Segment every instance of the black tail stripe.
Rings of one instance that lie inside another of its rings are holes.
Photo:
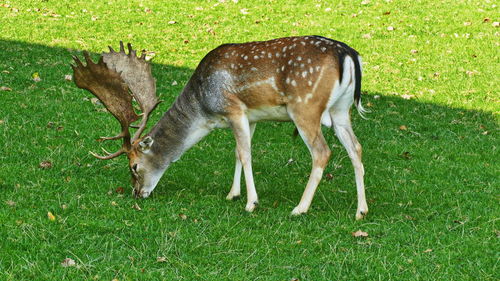
[[[355,84],[354,101],[356,106],[358,106],[360,102],[361,96],[361,81],[362,77],[360,63],[359,58],[360,57],[356,54],[353,58],[355,70]]]

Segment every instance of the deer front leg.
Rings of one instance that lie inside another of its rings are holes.
[[[236,141],[236,148],[238,157],[244,172],[247,191],[247,203],[245,209],[246,211],[251,212],[254,210],[258,203],[258,198],[255,187],[254,182],[252,170],[251,159],[251,127],[249,123],[248,119],[245,114],[241,114],[241,115],[230,117],[230,121]]]
[[[239,150],[235,149],[235,153],[236,163],[235,168],[234,177],[231,189],[229,193],[226,198],[228,200],[235,200],[239,198],[241,193],[241,187],[240,189],[241,181],[241,176],[242,166],[241,162],[239,158],[238,151]],[[256,124],[257,123],[253,123],[251,124],[250,125],[250,138],[252,138],[255,130]]]

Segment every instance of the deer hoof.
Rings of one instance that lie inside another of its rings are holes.
[[[257,201],[248,203],[247,204],[245,208],[246,211],[249,212],[253,212],[253,211],[257,206],[259,203]]]
[[[360,210],[356,212],[356,217],[355,215],[356,220],[360,220],[364,218],[367,215],[368,211],[369,210]]]
[[[303,210],[301,207],[300,209],[298,205],[297,207],[295,207],[292,211],[291,215],[294,216],[298,216],[306,213],[307,211],[308,210]]]

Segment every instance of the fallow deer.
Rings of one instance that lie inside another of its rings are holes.
[[[224,44],[209,52],[199,64],[182,92],[171,107],[149,133],[142,137],[149,116],[159,102],[156,93],[155,81],[144,53],[139,58],[129,43],[127,54],[121,41],[119,53],[110,48],[110,53],[103,53],[97,64],[91,61],[89,54],[85,52],[86,66],[75,56],[76,65],[72,65],[76,85],[93,93],[120,122],[122,131],[119,135],[102,139],[124,139],[121,150],[104,156],[92,154],[100,159],[110,159],[126,153],[134,185],[135,197],[148,197],[170,164],[178,160],[182,154],[214,129],[228,127],[232,129],[236,140],[236,164],[232,186],[227,198],[231,200],[240,196],[241,169],[244,171],[247,193],[246,211],[252,212],[259,202],[252,173],[251,154],[251,140],[257,121],[293,121],[312,156],[312,170],[306,187],[299,204],[293,209],[292,215],[307,213],[331,153],[321,130],[321,125],[332,128],[345,148],[353,164],[358,197],[356,219],[362,219],[368,212],[364,187],[364,169],[361,160],[361,147],[351,127],[350,108],[354,102],[359,114],[364,112],[361,102],[361,59],[356,51],[344,43],[319,36],[303,36],[237,44]],[[134,97],[143,113],[138,129],[132,137],[129,129],[139,118],[131,105]]]

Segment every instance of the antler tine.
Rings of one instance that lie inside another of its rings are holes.
[[[108,160],[116,157],[121,155],[121,154],[125,153],[125,151],[122,147],[121,149],[114,153],[107,153],[109,154],[105,156],[101,156],[95,153],[90,151],[89,153],[93,156],[99,159],[104,160]]]
[[[92,60],[88,51],[83,51],[83,54],[87,64],[87,67],[89,67],[93,64],[95,64]]]
[[[81,61],[78,57],[73,55],[72,57],[76,64],[76,66],[72,64],[69,65],[73,68],[74,71],[76,68],[83,67],[83,63]]]
[[[148,121],[151,113],[162,101],[157,101],[157,103],[147,112],[143,112],[143,113],[139,115],[142,116],[141,122],[137,125],[137,130],[133,136],[131,140],[132,143],[141,137],[141,135],[146,128],[147,124]]]
[[[123,53],[124,53],[125,49],[124,51],[124,46],[123,41],[120,41],[120,52]]]
[[[137,57],[136,55],[136,51],[132,49],[132,47],[131,43],[128,43],[127,45],[129,53],[129,55],[128,53],[129,57]]]

